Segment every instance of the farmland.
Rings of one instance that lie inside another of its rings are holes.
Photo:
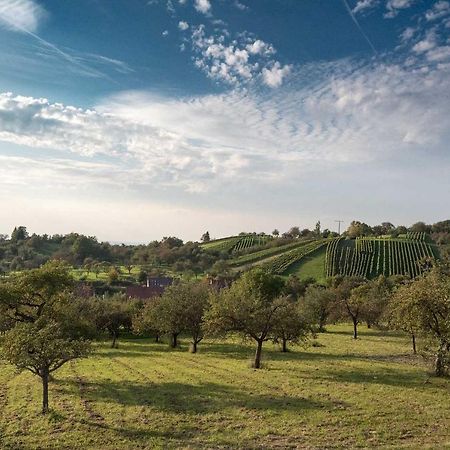
[[[327,276],[341,275],[350,276],[359,276],[371,278],[381,275],[389,276],[396,275],[405,275],[411,277],[416,277],[423,271],[419,263],[425,258],[434,258],[438,256],[435,246],[426,242],[424,237],[417,236],[412,239],[391,239],[369,238],[359,238],[355,240],[335,239],[328,245],[326,257],[326,270]]]
[[[276,346],[266,345],[263,370],[248,368],[254,348],[234,339],[221,343],[210,341],[201,344],[199,355],[189,354],[184,340],[180,350],[171,351],[165,344],[156,344],[146,339],[123,340],[118,349],[110,349],[106,342],[97,344],[90,358],[69,364],[58,371],[50,389],[53,410],[49,416],[42,416],[39,411],[40,383],[28,372],[17,373],[11,366],[0,364],[1,389],[0,394],[0,447],[6,449],[68,448],[75,449],[184,448],[234,448],[303,447],[312,448],[348,447],[443,448],[449,445],[450,392],[448,380],[429,377],[427,366],[421,357],[411,355],[409,340],[401,334],[374,331],[361,327],[360,340],[352,341],[348,325],[329,326],[328,333],[320,334],[314,347],[294,347],[290,353],[281,354]]]

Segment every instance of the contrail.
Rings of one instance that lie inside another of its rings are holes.
[[[347,0],[343,0],[345,7],[349,14],[351,18],[362,35],[371,48],[374,53],[377,54],[377,52],[374,46],[362,28],[359,23],[348,4]]]

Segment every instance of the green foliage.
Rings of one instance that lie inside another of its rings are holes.
[[[448,267],[438,265],[419,278],[401,287],[395,292],[391,303],[392,315],[397,325],[404,323],[405,328],[414,332],[418,331],[422,335],[427,338],[435,353],[435,374],[441,376],[450,373],[450,271]]]

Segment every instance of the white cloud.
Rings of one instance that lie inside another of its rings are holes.
[[[379,1],[380,0],[358,0],[355,6],[351,11],[355,14],[360,13],[364,11],[372,9],[378,5]]]
[[[269,55],[275,53],[275,51],[272,45],[265,42],[259,39],[257,39],[252,43],[247,45],[246,48],[250,54],[255,54]]]
[[[168,30],[164,30],[162,33],[163,38],[164,37],[167,37],[169,35],[169,31]]]
[[[397,16],[400,11],[401,10],[406,9],[412,6],[415,1],[416,0],[388,0],[386,7],[387,11],[384,15],[385,18],[393,18]]]
[[[414,35],[416,31],[417,30],[411,27],[407,27],[402,33],[400,36],[402,42],[407,42],[411,40]]]
[[[450,14],[450,4],[448,1],[440,0],[435,3],[431,9],[426,12],[425,16],[428,21],[432,21],[443,17],[449,14]]]
[[[288,66],[281,68],[280,63],[270,58],[276,52],[273,46],[261,40],[252,38],[244,34],[233,40],[229,41],[225,33],[217,35],[206,35],[205,28],[202,24],[192,32],[192,41],[193,49],[196,54],[195,63],[198,68],[202,70],[212,79],[223,81],[232,85],[244,84],[263,76],[264,80],[282,79],[288,72]],[[271,86],[275,87],[281,84],[274,81]]]
[[[178,26],[179,29],[183,31],[187,30],[189,28],[189,24],[185,21],[179,21]]]
[[[276,62],[271,69],[264,68],[262,72],[264,83],[268,86],[274,88],[279,87],[283,83],[283,79],[291,72],[292,66],[288,65],[283,66],[278,62]]]
[[[41,20],[45,17],[46,13],[44,9],[38,4],[32,0],[0,0],[0,24],[16,31],[29,32],[35,32],[37,29]]]
[[[143,92],[126,92],[105,100],[94,110],[81,109],[37,98],[24,97],[6,93],[0,95],[0,140],[34,149],[40,169],[50,184],[75,183],[77,178],[129,188],[148,189],[174,189],[177,193],[230,192],[237,186],[244,191],[258,185],[284,187],[312,171],[320,172],[331,165],[334,170],[354,164],[392,166],[391,160],[429,161],[447,154],[447,143],[450,138],[450,108],[446,95],[450,88],[450,66],[429,67],[427,72],[394,65],[376,64],[359,68],[347,62],[305,66],[299,71],[292,69],[292,82],[267,96],[251,89],[231,91],[225,94],[183,99],[159,98]],[[20,181],[27,172],[2,160],[0,174],[7,173],[8,184]],[[271,74],[270,82],[277,84],[277,74]],[[55,156],[49,159],[44,156],[51,149]]]
[[[429,31],[426,35],[426,37],[415,44],[412,48],[413,51],[418,54],[421,54],[428,51],[432,49],[437,46],[436,39],[436,35],[434,31]]]
[[[196,10],[204,14],[205,14],[209,13],[211,9],[211,5],[210,0],[195,0],[194,6]]]

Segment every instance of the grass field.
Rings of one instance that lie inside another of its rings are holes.
[[[182,343],[182,350],[170,351],[165,344],[155,344],[145,339],[121,341],[119,349],[111,350],[106,344],[98,344],[92,357],[66,366],[58,372],[51,386],[50,401],[53,412],[47,417],[40,415],[40,383],[30,373],[16,373],[12,367],[0,363],[0,449],[82,449],[221,448],[357,448],[378,447],[401,448],[450,448],[450,380],[430,377],[422,359],[411,355],[408,339],[400,335],[361,328],[361,340],[351,340],[349,325],[329,326],[329,332],[318,336],[318,346],[303,349],[298,347],[286,355],[270,344],[265,348],[265,368],[257,371],[248,368],[254,347],[237,342],[206,342],[201,344],[199,354],[187,353],[187,342]]]
[[[285,275],[296,275],[299,279],[304,280],[308,278],[314,278],[318,282],[324,282],[326,278],[325,275],[325,261],[326,247],[322,247],[310,255],[305,256],[302,260],[292,266],[288,270]]]

